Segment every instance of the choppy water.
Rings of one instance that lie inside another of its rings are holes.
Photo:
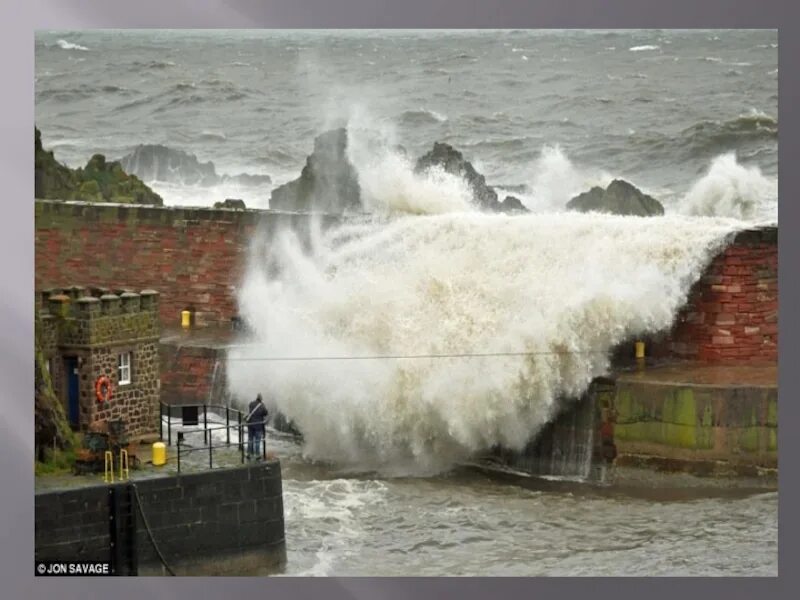
[[[341,576],[777,576],[777,493],[724,493],[719,490],[635,493],[580,484],[534,484],[529,488],[497,482],[478,474],[461,472],[431,479],[357,477],[304,463],[292,450],[282,450],[287,553],[286,575]]]
[[[352,117],[356,108],[369,114],[374,124],[393,129],[397,142],[417,157],[439,140],[453,144],[487,176],[488,183],[517,193],[532,207],[560,205],[592,184],[621,175],[671,207],[680,207],[693,186],[713,169],[711,186],[689,204],[707,205],[709,196],[729,196],[741,190],[774,201],[777,194],[777,31],[678,31],[489,31],[473,32],[287,31],[39,32],[36,37],[36,119],[46,145],[71,166],[82,164],[96,151],[118,159],[138,144],[161,144],[196,154],[201,161],[213,161],[218,173],[267,174],[277,184],[297,177],[319,131]],[[209,204],[230,195],[245,198],[250,206],[266,206],[270,188],[210,189],[158,182],[153,184],[169,203]],[[772,185],[767,185],[746,169],[757,168]],[[737,161],[714,160],[733,152]]]

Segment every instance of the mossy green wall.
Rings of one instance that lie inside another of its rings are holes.
[[[740,461],[769,465],[777,461],[777,389],[773,387],[719,387],[703,385],[674,385],[651,382],[631,382],[618,380],[615,398],[616,423],[615,440],[620,453],[655,454],[667,458],[690,458]]]

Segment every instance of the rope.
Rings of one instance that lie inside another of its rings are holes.
[[[138,508],[147,532],[151,543],[159,559],[164,567],[171,576],[175,576],[175,573],[167,563],[162,554],[155,541],[153,534],[143,510],[136,484],[131,483],[136,499]]]
[[[608,351],[596,350],[587,351],[556,351],[520,352],[472,353],[446,354],[391,355],[355,356],[325,356],[271,357],[227,357],[226,360],[231,361],[315,361],[340,360],[372,360],[395,359],[427,359],[450,358],[472,358],[495,357],[530,356],[539,355],[561,355],[606,354]]]

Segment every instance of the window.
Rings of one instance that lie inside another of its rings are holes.
[[[118,385],[131,384],[131,353],[129,352],[118,355]]]

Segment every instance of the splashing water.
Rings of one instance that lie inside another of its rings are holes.
[[[347,124],[348,138],[347,157],[357,172],[364,207],[369,212],[417,214],[435,214],[476,210],[471,203],[472,193],[465,181],[440,169],[432,169],[423,174],[414,173],[413,161],[397,149],[396,133],[393,127],[388,123],[379,124],[360,107],[355,107]]]
[[[691,215],[728,217],[742,219],[758,219],[768,221],[777,221],[777,181],[766,178],[757,167],[748,168],[738,163],[735,154],[729,153],[715,158],[706,175],[694,184],[682,201],[681,212]]]
[[[230,351],[229,372],[232,391],[244,398],[262,390],[304,432],[306,456],[388,473],[435,473],[495,444],[519,450],[554,415],[559,398],[576,396],[609,367],[609,350],[632,335],[669,328],[690,287],[729,234],[746,224],[731,220],[669,216],[656,219],[576,214],[509,216],[468,212],[347,222],[316,236],[309,253],[289,230],[274,237],[266,253],[255,253],[240,294],[240,310],[254,329],[254,344]],[[267,357],[342,357],[483,354],[491,353],[531,353],[520,356],[264,361]]]

